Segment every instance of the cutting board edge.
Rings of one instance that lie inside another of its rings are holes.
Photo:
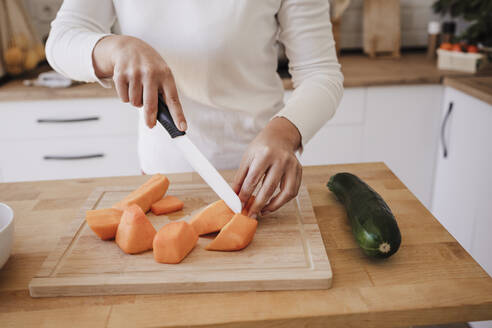
[[[226,292],[254,291],[299,290],[325,290],[331,288],[332,282],[332,273],[330,269],[319,273],[320,277],[312,278],[301,277],[293,280],[286,275],[285,280],[274,280],[254,281],[250,280],[242,281],[233,280],[229,281],[218,280],[213,282],[209,281],[197,281],[192,283],[186,282],[150,282],[138,284],[130,284],[126,281],[110,282],[104,285],[96,284],[80,284],[80,281],[75,281],[67,280],[65,284],[61,284],[53,278],[33,278],[29,285],[29,293],[32,298],[70,296],[120,295],[133,295],[189,293]]]

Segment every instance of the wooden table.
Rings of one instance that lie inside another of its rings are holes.
[[[43,326],[84,327],[186,326],[217,327],[227,326],[244,327],[394,327],[492,319],[492,280],[387,167],[381,163],[308,167],[304,168],[304,180],[308,188],[334,274],[333,287],[328,290],[303,291],[252,292],[158,295],[78,297],[34,299],[28,295],[27,285],[49,252],[55,247],[58,237],[65,229],[92,190],[97,186],[139,184],[148,178],[142,176],[0,184],[0,201],[8,203],[14,209],[16,228],[15,243],[12,256],[0,273],[0,326],[37,327]],[[401,249],[395,256],[387,260],[372,260],[363,255],[355,243],[347,223],[345,212],[324,185],[330,176],[341,171],[353,172],[369,183],[385,198],[397,217],[403,238]],[[171,183],[195,183],[201,179],[195,174],[170,175]],[[223,172],[229,180],[234,172]]]

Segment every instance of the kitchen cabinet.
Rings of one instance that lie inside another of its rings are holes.
[[[325,126],[321,128],[305,146],[299,160],[304,165],[321,165],[343,163],[353,163],[362,161],[362,137],[365,107],[364,106],[366,88],[352,88],[345,89],[343,98],[334,116]],[[291,93],[286,93],[287,100]]]
[[[437,155],[436,178],[434,190],[433,213],[450,232],[473,256],[475,252],[477,261],[492,274],[492,257],[488,251],[492,245],[488,241],[492,232],[492,207],[490,207],[492,178],[492,152],[489,144],[492,139],[492,106],[452,88],[446,88],[441,119],[442,125],[439,148]]]
[[[130,106],[122,103],[116,98],[78,99],[31,101],[2,102],[0,112],[0,181],[4,182],[72,178],[129,175],[140,174],[137,147],[138,112]]]
[[[136,146],[138,112],[130,106],[122,103],[116,98],[86,98],[55,100],[2,102],[0,113],[0,141],[12,156],[4,152],[0,157],[0,181],[42,180],[56,178],[55,171],[60,170],[60,177],[92,177],[104,175],[116,175],[139,174],[138,156]],[[434,167],[440,104],[443,88],[437,84],[436,85],[406,86],[362,87],[346,88],[339,107],[333,118],[306,144],[300,158],[302,165],[320,165],[369,161],[383,161],[394,171],[427,207],[430,203]],[[71,161],[43,160],[44,155],[80,156],[103,153],[105,157]],[[37,165],[28,175],[25,171],[25,164]],[[285,91],[285,101],[290,97],[292,91]],[[16,165],[16,158],[22,158],[22,164]],[[91,141],[83,147],[85,137]],[[121,161],[125,153],[128,160]]]
[[[490,238],[492,231],[492,193],[490,187],[492,183],[492,153],[490,145],[492,138],[492,106],[475,98],[449,87],[445,91],[441,119],[441,133],[437,155],[436,176],[432,212],[443,225],[490,275],[492,275],[492,257],[490,253],[492,242]],[[490,327],[492,322],[473,324],[473,327]]]
[[[376,161],[384,161],[390,168],[409,188],[426,207],[430,208],[434,176],[435,158],[438,137],[440,109],[442,98],[442,85],[411,85],[409,86],[371,87],[367,89],[366,108],[362,148],[363,161],[369,162]]]
[[[303,165],[321,165],[342,163],[383,161],[409,188],[426,207],[430,208],[434,178],[435,156],[437,145],[439,125],[439,119],[443,88],[439,85],[408,85],[404,86],[394,86],[351,88],[345,88],[343,98],[333,118],[306,144],[300,160]],[[291,93],[286,93],[286,101]]]

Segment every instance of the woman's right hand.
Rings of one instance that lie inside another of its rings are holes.
[[[113,35],[102,38],[93,49],[93,64],[97,78],[108,78],[112,77],[119,96],[123,102],[128,102],[137,107],[144,107],[146,125],[151,129],[156,123],[158,92],[162,93],[175,123],[179,130],[184,131],[188,128],[179,99],[173,75],[169,67],[160,54],[145,42],[137,38],[129,36]]]

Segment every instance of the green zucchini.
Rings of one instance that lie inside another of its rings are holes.
[[[344,205],[356,240],[359,245],[366,254],[373,257],[386,258],[394,254],[399,248],[401,241],[401,235],[395,218],[390,209],[380,195],[364,182],[355,175],[348,173],[339,173],[332,176],[327,184],[327,186],[335,195],[338,200]]]

